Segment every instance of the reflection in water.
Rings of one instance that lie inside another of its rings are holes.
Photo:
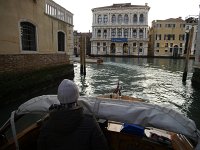
[[[185,84],[182,83],[182,75],[184,67],[184,59],[163,59],[131,58],[104,58],[104,64],[100,65],[94,64],[87,64],[87,73],[86,77],[80,76],[80,67],[78,63],[75,69],[75,77],[74,81],[79,85],[81,95],[91,96],[95,96],[101,94],[110,93],[116,87],[118,79],[122,88],[122,94],[136,97],[141,98],[145,100],[150,103],[158,104],[159,105],[176,109],[178,111],[183,113],[194,120],[200,129],[200,123],[198,119],[200,114],[197,109],[200,105],[198,101],[200,98],[197,92],[192,88],[191,84],[192,70],[193,60],[189,61],[189,68],[188,76],[187,80]]]

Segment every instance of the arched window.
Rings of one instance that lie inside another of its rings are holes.
[[[125,43],[123,45],[123,52],[124,54],[128,54],[128,45],[129,44]]]
[[[33,23],[27,22],[22,22],[20,23],[21,33],[21,40],[22,50],[27,51],[36,51],[36,29],[35,25],[31,24]]]
[[[139,19],[140,23],[143,23],[144,21],[144,15],[142,14],[141,13]]]
[[[137,30],[135,29],[133,29],[133,37],[136,38],[137,38]]]
[[[98,30],[97,35],[99,37],[101,37],[101,30]]]
[[[102,22],[102,18],[101,15],[98,15],[98,23],[100,24]]]
[[[127,38],[128,38],[128,29],[124,29],[124,37]]]
[[[119,38],[122,36],[122,29],[119,28],[117,34]]]
[[[116,23],[116,16],[114,15],[112,15],[112,23]]]
[[[133,23],[137,23],[137,14],[134,14],[133,19]]]
[[[139,38],[143,38],[143,30],[141,28],[139,31]]]
[[[63,32],[59,31],[58,34],[58,51],[64,51],[65,49],[65,34]]]
[[[110,50],[110,53],[114,54],[116,50],[116,48],[115,43],[111,43],[110,48],[111,52]]]
[[[111,36],[114,37],[116,36],[116,29],[112,29],[111,32]]]
[[[124,19],[124,23],[127,24],[128,24],[129,20],[128,16],[129,15],[125,14]]]
[[[109,16],[105,15],[104,14],[103,23],[107,23],[108,21],[108,17]]]
[[[120,13],[118,16],[118,23],[121,24],[122,22],[122,15]]]

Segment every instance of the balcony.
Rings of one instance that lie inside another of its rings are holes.
[[[54,17],[67,23],[73,25],[73,14],[67,10],[51,0],[46,0],[45,9],[45,13],[50,16]]]

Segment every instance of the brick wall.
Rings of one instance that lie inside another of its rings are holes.
[[[16,55],[0,55],[0,73],[5,73],[12,72],[16,73],[21,72],[25,72],[29,71],[38,70],[44,68],[56,66],[66,64],[70,64],[69,59],[69,55],[63,54],[18,54]]]

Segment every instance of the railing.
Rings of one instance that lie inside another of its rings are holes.
[[[56,18],[72,25],[73,25],[73,14],[67,10],[51,0],[46,0],[45,8],[45,12],[46,14]]]

